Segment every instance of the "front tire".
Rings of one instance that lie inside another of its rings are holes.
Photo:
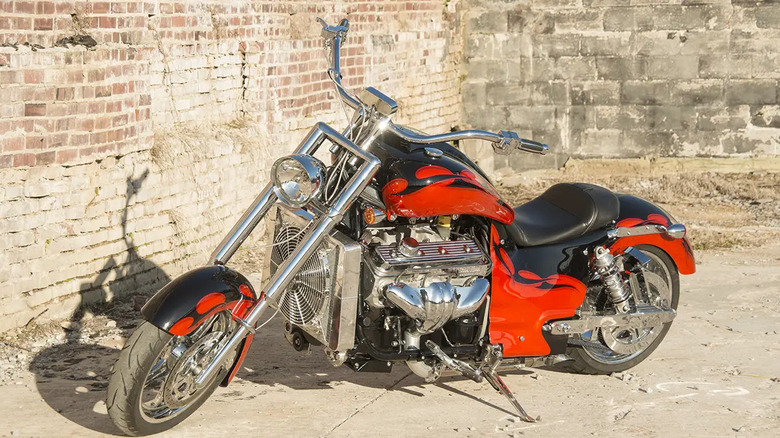
[[[209,382],[199,389],[195,389],[194,382],[198,371],[208,365],[225,341],[235,331],[235,324],[227,311],[223,311],[208,320],[188,336],[174,336],[145,321],[137,327],[125,344],[113,368],[108,387],[107,403],[108,413],[115,425],[123,432],[132,436],[150,435],[170,429],[184,420],[206,401],[228,370],[223,369]]]
[[[567,354],[572,360],[562,364],[565,369],[582,374],[608,374],[625,371],[635,366],[644,360],[658,347],[673,323],[669,322],[657,327],[641,329],[654,336],[651,343],[639,351],[629,354],[622,354],[612,351],[605,343],[605,334],[600,334],[597,342],[584,342],[580,345],[571,345],[567,350]],[[670,257],[658,247],[646,245],[639,245],[635,247],[651,258],[648,270],[662,280],[668,290],[668,295],[663,287],[651,287],[648,296],[651,304],[677,310],[680,290],[678,269]],[[608,333],[611,342],[615,342],[615,338],[612,333]]]

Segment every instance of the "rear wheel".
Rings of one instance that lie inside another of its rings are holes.
[[[113,368],[109,382],[107,403],[108,413],[115,425],[125,433],[134,436],[154,434],[171,428],[192,414],[206,400],[226,374],[227,370],[223,369],[211,380],[200,388],[196,388],[195,381],[200,374],[213,360],[224,344],[237,327],[228,311],[223,311],[210,318],[188,336],[174,336],[145,321],[132,333]]]
[[[624,371],[637,365],[650,355],[659,345],[671,326],[671,322],[657,326],[635,329],[618,327],[614,328],[604,328],[595,330],[578,345],[569,346],[566,354],[574,360],[565,362],[564,367],[575,372],[587,374],[607,374]],[[635,247],[649,257],[650,261],[643,272],[646,285],[640,298],[644,303],[658,307],[676,309],[679,301],[679,275],[675,265],[669,256],[662,250],[654,246],[640,245]]]

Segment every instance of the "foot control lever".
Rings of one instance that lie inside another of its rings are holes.
[[[466,363],[457,359],[452,358],[444,353],[439,346],[429,339],[425,343],[426,347],[432,351],[446,366],[457,371],[478,383],[483,382],[483,376],[480,369],[476,369],[467,363]]]

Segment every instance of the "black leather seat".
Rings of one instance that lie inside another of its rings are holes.
[[[526,247],[552,244],[580,236],[605,226],[618,218],[619,212],[619,201],[613,192],[600,186],[583,183],[560,183],[551,187],[538,197],[514,209],[515,213],[514,224],[506,227],[509,235],[518,245]]]

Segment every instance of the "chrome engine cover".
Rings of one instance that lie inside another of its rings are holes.
[[[451,240],[436,240],[426,233],[427,239],[432,241],[419,242],[416,255],[403,255],[399,250],[399,245],[394,243],[376,245],[370,248],[365,259],[365,268],[363,278],[364,299],[369,306],[377,308],[387,307],[389,303],[385,301],[385,289],[392,283],[403,283],[411,287],[422,288],[437,282],[447,282],[456,287],[471,285],[476,278],[485,277],[490,274],[492,265],[490,259],[473,239]],[[386,242],[390,239],[382,239]]]

